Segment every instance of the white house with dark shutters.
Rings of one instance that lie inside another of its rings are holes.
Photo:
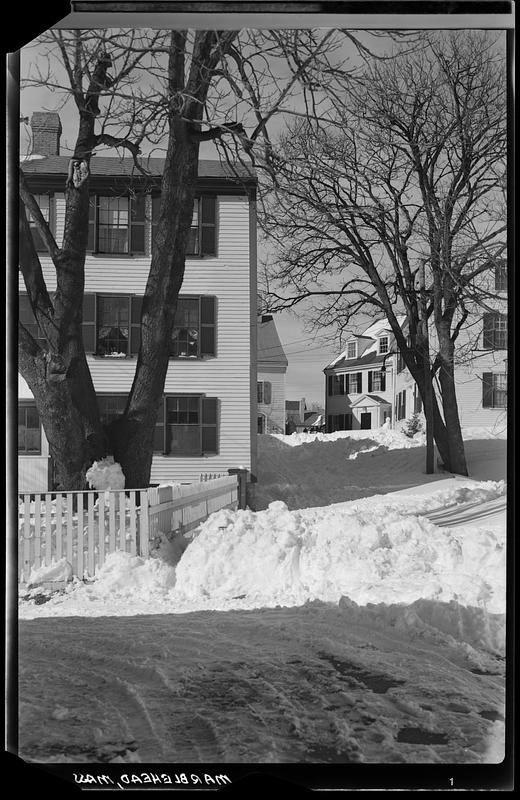
[[[256,347],[256,266],[255,179],[244,170],[239,173],[218,161],[201,161],[183,285],[178,303],[164,393],[157,420],[151,483],[197,481],[202,473],[224,473],[230,468],[242,467],[256,473],[257,392]],[[158,158],[145,159],[151,178],[135,174],[132,160],[94,155],[90,167],[90,217],[83,314],[84,344],[103,420],[106,424],[124,408],[134,375],[140,335],[139,319],[151,257],[151,243],[159,206],[159,184],[164,162]],[[27,180],[59,244],[63,234],[65,203],[64,191],[70,157],[60,156],[59,143],[61,128],[58,115],[38,113],[32,116],[33,154],[22,163]],[[18,437],[20,491],[43,491],[52,484],[47,446],[34,403],[24,382],[20,382]],[[56,288],[53,264],[35,228],[33,233],[50,293]],[[19,289],[19,316],[36,337],[40,335],[21,279]]]
[[[394,336],[386,320],[377,320],[360,335],[353,335],[347,340],[345,350],[325,368],[326,422],[328,432],[340,430],[380,428],[388,418],[393,427],[422,410],[422,401],[416,384],[399,353]],[[506,421],[507,391],[507,278],[505,264],[500,264],[486,276],[489,292],[495,296],[486,302],[485,310],[474,306],[457,340],[455,378],[459,416],[462,426],[481,426],[492,430],[504,425]],[[406,336],[407,323],[403,315],[398,320]],[[432,352],[436,346],[432,332]]]
[[[263,315],[258,322],[257,336],[257,429],[259,434],[268,433],[285,433],[285,377],[288,365],[288,361],[278,335],[275,322],[271,315]]]

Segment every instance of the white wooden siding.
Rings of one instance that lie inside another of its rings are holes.
[[[49,460],[48,456],[41,455],[37,456],[18,456],[18,491],[28,493],[43,492],[47,492],[49,487]]]
[[[204,294],[217,296],[217,358],[192,361],[170,360],[165,383],[165,393],[202,393],[219,399],[218,455],[199,458],[154,455],[151,477],[151,483],[197,480],[202,472],[225,472],[232,467],[251,468],[251,367],[252,361],[250,304],[251,280],[249,236],[249,201],[244,196],[219,196],[217,200],[217,256],[187,259],[181,294]],[[85,272],[85,292],[144,294],[150,263],[150,256],[124,258],[101,255],[87,255]],[[127,393],[131,388],[137,359],[106,359],[87,356],[96,392]],[[59,244],[63,235],[64,195],[56,195],[56,237]],[[42,256],[42,267],[49,290],[55,289],[55,273],[50,258]],[[150,249],[150,229],[146,226],[146,249]]]

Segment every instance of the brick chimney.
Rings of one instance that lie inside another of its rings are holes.
[[[32,143],[32,155],[55,156],[60,155],[60,140],[62,129],[60,118],[58,114],[54,112],[34,112],[31,118],[31,125],[33,142]]]

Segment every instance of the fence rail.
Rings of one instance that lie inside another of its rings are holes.
[[[239,501],[237,475],[231,475],[195,484],[158,486],[154,488],[105,492],[85,491],[19,495],[19,579],[27,584],[33,571],[43,567],[48,567],[65,558],[73,575],[80,578],[93,577],[97,568],[103,565],[107,555],[118,550],[145,557],[149,555],[151,546],[161,533],[184,533],[197,527],[213,512],[227,507],[237,509]]]

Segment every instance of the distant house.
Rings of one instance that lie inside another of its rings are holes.
[[[324,409],[320,409],[316,411],[306,411],[304,414],[304,425],[308,432],[324,431],[326,427],[326,418]]]
[[[285,433],[285,377],[288,365],[288,361],[278,336],[275,323],[271,315],[265,315],[260,318],[257,327],[257,425],[258,433]]]
[[[353,335],[347,340],[345,350],[325,368],[326,420],[327,431],[380,428],[388,418],[393,426],[417,413],[422,413],[422,402],[416,383],[406,367],[396,344],[395,338],[386,320],[377,320],[360,335]],[[455,365],[455,378],[459,413],[461,424],[491,427],[504,417],[507,393],[507,319],[502,310],[505,299],[505,284],[499,273],[495,285],[497,310],[484,313],[474,312],[467,326],[460,334],[458,344],[461,361]],[[402,316],[398,320],[406,337],[407,331],[407,320]]]
[[[187,248],[185,273],[170,344],[170,358],[156,426],[151,477],[152,483],[197,481],[202,473],[226,472],[228,468],[243,466],[255,473],[256,445],[256,326],[255,203],[256,179],[246,172],[237,178],[233,168],[217,161],[200,161],[192,223]],[[144,183],[135,172],[132,159],[96,156],[91,159],[89,236],[85,266],[85,289],[83,313],[83,340],[103,422],[107,424],[123,410],[133,381],[139,344],[141,307],[150,266],[152,242],[159,205],[163,158],[147,159],[150,175]],[[59,245],[63,236],[65,212],[65,186],[70,157],[60,155],[61,125],[58,114],[38,112],[32,116],[33,154],[22,163],[26,179]],[[32,395],[22,381],[18,414],[19,491],[47,491],[52,485],[48,447]],[[56,271],[34,224],[30,224],[49,292],[56,290]],[[43,347],[22,279],[19,286],[19,316],[24,324]]]
[[[305,398],[298,400],[287,400],[285,404],[285,417],[286,421],[285,428],[285,433],[301,432],[305,427],[305,413],[306,407],[305,402]]]

